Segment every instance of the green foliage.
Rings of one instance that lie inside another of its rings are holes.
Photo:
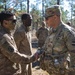
[[[8,10],[10,10],[18,14],[18,15],[22,13],[27,12],[29,10],[29,14],[30,12],[33,18],[33,23],[35,24],[37,21],[38,23],[36,24],[41,24],[39,23],[44,19],[42,19],[45,12],[45,9],[50,6],[52,5],[56,5],[58,0],[35,0],[35,2],[34,0],[35,4],[31,4],[26,2],[31,0],[0,0],[0,11],[5,10],[5,8]],[[64,1],[67,1],[69,4],[70,5],[69,8],[71,8],[70,11],[65,10],[64,12],[64,9],[63,8],[64,8],[66,7],[63,7],[62,9],[62,18],[64,22],[68,21],[69,20],[73,20],[70,22],[74,22],[75,20],[75,0],[59,0],[60,1],[60,5],[62,5],[63,6],[64,5]],[[72,16],[68,16],[68,13],[72,14],[70,15]],[[42,7],[42,8],[38,6],[41,5]],[[28,7],[29,5],[29,8]]]
[[[65,24],[68,20],[68,15],[67,17],[68,11],[67,10],[65,11],[62,10],[62,19],[64,23],[65,21]]]

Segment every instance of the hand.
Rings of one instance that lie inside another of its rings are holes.
[[[22,62],[22,64],[29,64],[30,62],[30,57],[26,57],[22,56],[22,60],[21,58]]]
[[[37,50],[37,52],[33,55],[30,57],[30,62],[33,62],[38,60],[38,57],[39,59],[42,54],[43,56],[44,51],[42,50]]]

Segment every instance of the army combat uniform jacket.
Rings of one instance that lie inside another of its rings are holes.
[[[28,36],[25,31],[24,28],[23,24],[21,27],[17,28],[16,32],[15,30],[14,38],[18,49],[20,53],[24,54],[28,56],[30,56],[32,54],[31,51],[31,47],[30,36],[28,39]],[[31,69],[31,64],[21,64],[22,70],[22,72],[23,70],[22,75],[31,75],[32,74]]]
[[[25,57],[27,56],[20,53],[19,52],[16,45],[14,40],[13,35],[12,33],[8,33],[4,28],[1,30],[0,31],[0,75],[22,75],[20,71],[19,72],[20,68],[21,67],[16,67],[15,63],[20,64],[26,64],[30,61],[26,58]]]
[[[75,50],[75,30],[69,26],[61,22],[57,28],[56,29],[52,29],[50,32],[50,36],[48,36],[48,37],[43,47],[43,48],[45,51],[45,55],[46,59],[50,58],[48,57],[49,55],[58,56],[60,60],[59,59],[60,63],[60,68],[67,68],[65,69],[69,68],[67,66],[63,66],[65,65],[64,62],[64,61],[68,60],[67,61],[71,62],[71,66],[74,66],[75,64],[75,52],[74,54]],[[46,61],[45,59],[46,66],[46,70],[50,73],[50,67],[49,66],[51,65],[47,65],[48,63],[47,59]],[[55,62],[57,62],[56,59]]]
[[[43,46],[48,35],[48,29],[46,28],[41,27],[41,28],[37,30],[36,35],[36,36],[38,39],[38,47],[42,47]]]

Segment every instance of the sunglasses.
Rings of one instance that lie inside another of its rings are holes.
[[[49,16],[45,17],[45,20],[47,20],[51,17],[54,15]]]
[[[12,23],[16,23],[16,19],[6,19],[7,21],[11,21]]]

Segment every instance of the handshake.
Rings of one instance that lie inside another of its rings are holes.
[[[23,58],[26,63],[27,64],[28,64],[35,61],[39,58],[40,58],[41,54],[42,56],[44,52],[43,50],[37,50],[34,55],[28,56],[23,55],[24,58]]]

